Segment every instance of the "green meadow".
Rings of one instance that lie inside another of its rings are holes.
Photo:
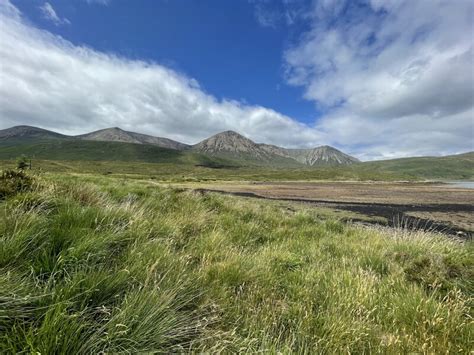
[[[470,353],[473,348],[474,251],[472,242],[463,242],[440,235],[397,229],[387,229],[346,224],[330,216],[318,216],[309,208],[289,210],[274,203],[214,194],[201,194],[153,185],[147,181],[100,174],[79,175],[63,173],[34,174],[33,179],[4,177],[0,181],[0,353],[39,353],[43,354],[168,352],[373,353]]]

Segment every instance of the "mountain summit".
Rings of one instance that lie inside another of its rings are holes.
[[[0,140],[9,140],[34,139],[38,140],[43,139],[55,139],[68,138],[68,136],[44,129],[36,127],[24,125],[20,125],[5,129],[0,131]]]
[[[118,127],[114,127],[96,131],[89,133],[77,136],[76,137],[84,140],[107,141],[141,144],[150,144],[165,148],[179,150],[189,149],[189,145],[185,144],[166,138],[152,136],[123,130]]]
[[[290,165],[296,162],[302,164],[311,166],[318,165],[348,165],[358,162],[358,159],[350,156],[330,146],[322,146],[310,149],[288,149],[273,145],[256,143],[249,139],[233,131],[225,131],[202,141],[191,148],[205,154],[224,157],[241,158],[271,162],[276,160],[280,163],[285,162]]]
[[[317,164],[322,165],[347,165],[359,162],[359,160],[340,151],[330,146],[325,145],[311,149],[288,149],[287,151],[290,156],[299,162],[303,164],[312,166]]]
[[[193,149],[205,154],[216,155],[224,155],[228,156],[232,155],[237,157],[243,155],[248,158],[259,160],[267,160],[271,157],[267,152],[261,149],[258,144],[255,143],[251,140],[233,131],[228,131],[222,132],[208,138],[193,146]]]

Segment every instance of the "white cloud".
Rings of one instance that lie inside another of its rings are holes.
[[[358,155],[368,157],[394,156],[448,153],[473,150],[474,132],[474,81],[473,4],[471,0],[369,1],[358,3],[346,0],[324,0],[316,3],[312,13],[311,30],[304,34],[300,42],[285,53],[287,80],[290,84],[305,87],[305,97],[331,112],[318,123],[317,127],[337,142],[344,142],[359,146]]]
[[[223,130],[232,129],[242,133],[255,140],[294,146],[298,145],[311,146],[327,143],[317,131],[275,111],[264,107],[247,105],[231,100],[220,101],[202,90],[196,81],[158,64],[131,60],[98,52],[90,48],[78,47],[59,37],[33,27],[22,20],[19,14],[10,16],[1,10],[2,30],[0,34],[0,106],[1,128],[22,124],[34,125],[67,133],[74,134],[112,126],[119,126],[124,129],[176,139],[188,143],[193,143]]]
[[[66,24],[70,24],[70,21],[66,18],[60,18],[52,6],[49,2],[46,2],[41,6],[39,8],[44,18],[52,22],[57,26]]]

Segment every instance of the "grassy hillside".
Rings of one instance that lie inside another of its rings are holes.
[[[409,176],[427,179],[467,179],[474,179],[474,152],[464,154],[441,157],[421,157],[397,159],[364,163],[355,168],[382,173],[386,172],[391,173],[402,173]]]
[[[264,202],[216,195],[201,195],[157,187],[151,184],[107,177],[76,177],[65,175],[44,175],[33,190],[11,196],[0,205],[0,353],[23,352],[49,354],[147,352],[290,352],[351,353],[469,352],[472,347],[474,252],[472,242],[464,244],[438,236],[401,230],[379,230],[345,225],[337,221],[316,219],[310,209],[292,212]]]
[[[46,159],[54,161],[103,161],[118,162],[120,161],[129,162],[167,163],[180,164],[190,164],[215,166],[222,165],[230,165],[230,163],[221,159],[208,157],[194,152],[186,152],[158,147],[153,145],[116,142],[82,141],[70,139],[71,140],[47,140],[29,141],[28,143],[11,141],[0,143],[0,159],[6,160],[15,158],[23,154],[34,160],[39,160]]]
[[[240,154],[239,157],[224,153],[212,156],[189,150],[184,151],[162,148],[155,145],[119,142],[89,141],[70,139],[44,140],[19,140],[11,139],[7,141],[0,141],[0,160],[13,159],[23,154],[34,159],[45,160],[75,161],[79,160],[88,161],[117,161],[159,163],[186,163],[199,165],[224,166],[272,166],[294,168],[303,166],[294,160],[281,157],[275,155],[275,160],[266,162],[258,160],[249,155]]]
[[[278,168],[295,169],[304,169],[308,167],[292,159],[275,155],[271,155],[268,160],[264,160],[256,158],[250,154],[242,153],[220,152],[208,155],[214,158],[220,158],[231,162],[235,165],[243,166],[260,167],[264,166],[269,168],[274,167]]]

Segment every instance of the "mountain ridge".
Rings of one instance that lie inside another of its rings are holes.
[[[148,135],[124,130],[118,127],[112,127],[74,136],[65,135],[52,131],[32,126],[22,125],[0,130],[0,142],[30,139],[36,140],[60,139],[127,143],[138,144],[147,144],[179,151],[189,150],[206,155],[235,160],[261,162],[267,165],[288,166],[344,165],[355,164],[359,160],[329,146],[322,146],[309,149],[290,149],[263,143],[257,143],[239,133],[230,130],[218,133],[193,145],[186,144],[166,138]]]
[[[47,139],[56,138],[54,139],[61,138],[69,138],[70,136],[62,134],[49,130],[37,127],[25,125],[17,125],[19,126],[14,126],[6,129],[0,130],[0,140],[13,139],[24,138]]]
[[[111,127],[76,136],[74,137],[81,139],[99,141],[120,142],[140,144],[150,144],[169,149],[181,150],[190,149],[189,145],[163,137],[158,137],[134,132],[123,130],[118,127]]]
[[[214,155],[227,155],[232,153],[246,155],[251,155],[258,159],[265,161],[273,159],[278,156],[286,160],[290,159],[304,165],[310,166],[319,165],[348,165],[359,162],[359,160],[338,150],[333,147],[325,145],[307,149],[289,149],[265,143],[256,143],[242,135],[234,131],[224,131],[205,139],[191,148],[207,154]]]

